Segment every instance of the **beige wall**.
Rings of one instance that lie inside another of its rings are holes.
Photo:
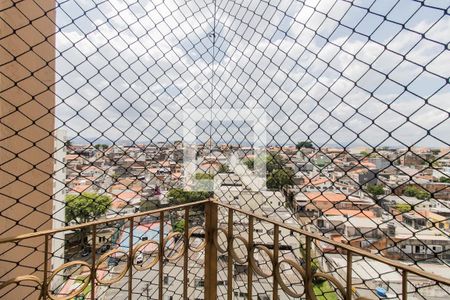
[[[52,114],[55,103],[54,87],[55,77],[54,69],[55,21],[54,0],[33,0],[17,1],[5,0],[0,2],[0,36],[0,184],[0,236],[5,237],[33,231],[51,228],[52,202],[52,183],[53,163],[51,157],[54,147],[52,132],[54,128],[54,118]],[[42,275],[34,270],[43,268],[42,239],[19,244],[16,248],[11,245],[0,245],[0,276],[2,281],[19,275],[33,274]],[[20,287],[4,296],[4,291],[0,291],[0,299],[24,299],[32,290]],[[29,20],[33,20],[30,25]]]

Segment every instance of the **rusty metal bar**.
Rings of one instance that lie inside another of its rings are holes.
[[[132,288],[133,270],[132,265],[133,267],[133,259],[132,255],[133,251],[134,229],[134,217],[130,217],[129,219],[130,223],[130,227],[129,236],[130,234],[129,241],[129,246],[128,265],[128,292],[128,300],[132,300]]]
[[[48,264],[50,263],[49,260],[48,256],[49,248],[49,235],[47,234],[45,234],[44,239],[44,266],[43,275],[42,294],[42,298],[43,300],[47,299],[48,284],[47,279],[48,281]]]
[[[132,217],[136,218],[151,215],[158,213],[163,212],[179,209],[182,209],[186,207],[192,207],[208,203],[212,200],[206,199],[208,200],[203,200],[184,204],[168,207],[153,210],[144,212],[136,213],[129,215],[100,220],[93,221],[75,225],[67,226],[61,228],[28,233],[4,238],[0,238],[0,244],[12,242],[30,238],[43,236],[46,234],[53,234],[66,231],[74,231],[83,228],[89,227],[95,224],[97,225],[115,222],[126,220]]]
[[[405,270],[403,270],[402,275],[402,300],[407,300],[407,292],[408,294],[407,288],[408,280],[407,282],[408,272]]]
[[[251,250],[253,246],[253,239],[254,221],[253,216],[249,216],[248,232],[247,259],[247,264],[248,268],[247,277],[247,285],[248,289],[247,294],[248,295],[247,299],[251,300],[252,299],[253,285],[253,271],[251,266],[250,261]]]
[[[184,252],[183,271],[183,296],[185,300],[189,299],[188,298],[188,280],[189,282],[188,273],[188,269],[189,249],[189,207],[186,207],[185,210],[184,220],[185,222],[184,228],[185,248]]]
[[[438,282],[446,285],[450,285],[450,279],[421,270],[415,267],[409,266],[397,261],[386,258],[349,245],[334,241],[325,237],[318,235],[288,224],[284,224],[276,220],[267,218],[245,210],[222,203],[218,203],[214,200],[210,200],[201,201],[178,206],[150,211],[106,220],[102,220],[86,223],[82,225],[70,226],[54,230],[49,230],[26,234],[16,236],[12,238],[8,238],[0,239],[0,243],[10,242],[47,235],[48,237],[56,233],[68,230],[74,230],[87,227],[88,226],[103,224],[119,220],[129,219],[130,217],[143,216],[159,212],[163,214],[167,211],[174,209],[184,208],[204,204],[215,203],[230,210],[253,216],[257,219],[279,226],[308,237],[315,240],[324,242],[344,250],[351,252],[353,256],[358,255],[365,257],[370,258],[408,273],[414,274],[429,280]]]
[[[275,277],[275,270],[278,264],[279,256],[279,227],[278,225],[274,225],[274,239],[273,258],[273,300],[278,300],[278,279],[276,275]]]
[[[349,251],[347,251],[347,256],[346,283],[346,300],[351,300],[352,296],[352,253]]]
[[[159,252],[158,250],[159,256],[159,262],[158,281],[158,285],[159,289],[158,294],[158,299],[162,300],[163,298],[163,277],[164,257],[164,211],[160,211],[160,222],[159,243]]]
[[[306,249],[305,254],[306,268],[306,280],[305,284],[306,292],[306,299],[310,300],[311,298],[312,300],[312,296],[310,293],[312,290],[312,259],[311,250],[312,238],[308,236],[306,236]]]
[[[233,260],[231,251],[232,251],[230,243],[231,240],[233,235],[233,211],[230,207],[228,210],[228,217],[227,248],[227,271],[228,269],[227,276],[227,298],[228,300],[232,300],[233,298]]]
[[[373,254],[363,249],[362,249],[335,241],[324,236],[319,235],[282,222],[259,215],[237,207],[232,206],[228,204],[214,201],[223,207],[230,208],[237,212],[247,215],[251,215],[260,220],[279,226],[315,240],[324,242],[344,250],[350,251],[354,254],[369,258],[401,270],[405,270],[408,272],[430,280],[439,282],[450,286],[450,278],[443,277],[432,273],[421,270],[416,267],[409,266],[403,263],[386,258],[380,255]]]
[[[92,226],[92,253],[91,272],[91,279],[90,277],[91,283],[91,299],[96,299],[95,296],[95,284],[96,272],[95,268],[96,254],[96,242],[97,236],[96,234],[97,226],[98,225],[94,224]]]
[[[217,234],[217,204],[213,202],[205,204],[205,213],[206,227],[205,231],[206,235],[205,268],[205,299],[217,299],[217,250],[216,246],[214,242],[214,235]]]

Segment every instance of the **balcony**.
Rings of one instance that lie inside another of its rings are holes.
[[[317,299],[377,299],[376,289],[369,289],[375,282],[353,271],[353,262],[383,265],[387,273],[379,275],[396,278],[390,288],[390,297],[407,299],[416,280],[428,280],[427,286],[438,285],[449,292],[450,279],[442,277],[402,263],[308,232],[297,227],[244,210],[234,206],[210,199],[192,203],[72,226],[0,239],[0,243],[13,250],[15,245],[26,244],[30,239],[43,246],[42,258],[43,272],[22,275],[2,283],[0,287],[3,296],[14,292],[14,288],[28,289],[29,294],[44,299],[129,299],[240,299],[290,299],[294,298]],[[76,260],[71,260],[50,271],[48,262],[58,258],[50,251],[51,241],[56,235],[89,228],[91,252]],[[315,248],[321,242],[333,247],[346,258],[346,265],[333,271],[323,270],[318,263]],[[113,247],[104,253],[105,240],[100,243],[97,236],[101,227],[117,228],[120,232],[120,240],[113,244],[107,243]],[[168,217],[183,220],[186,225],[182,230],[168,230]],[[190,212],[195,211],[203,213],[204,224],[192,227],[192,218]],[[290,237],[300,248],[295,248],[292,241],[286,247],[279,241]],[[263,224],[266,232],[255,229]]]
[[[450,124],[448,100],[450,96],[450,21],[449,1],[303,0],[1,0],[0,5],[0,254],[0,299],[118,299],[318,299],[423,299],[442,300],[450,298]]]

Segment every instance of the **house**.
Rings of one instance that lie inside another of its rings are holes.
[[[369,217],[370,211],[367,216],[363,213],[356,214],[349,216],[344,213],[340,214],[337,211],[335,214],[329,215],[325,215],[315,220],[316,226],[324,233],[332,234],[335,233],[339,233],[347,241],[353,240],[352,245],[358,247],[363,248],[360,241],[375,241],[383,236],[383,228],[388,227],[382,218]]]
[[[388,224],[388,228],[387,235],[378,241],[378,245],[379,249],[384,249],[383,254],[387,257],[392,259],[419,260],[433,259],[437,258],[444,259],[450,259],[450,239],[447,234],[436,228],[420,229],[416,229],[405,224],[399,226],[395,224]]]
[[[403,214],[403,221],[408,225],[417,229],[425,228],[425,227],[429,228],[431,227],[438,228],[442,230],[449,231],[449,219],[445,217],[427,210],[420,210],[418,211],[411,211],[407,213]]]
[[[308,192],[304,195],[309,199],[309,203],[305,206],[304,210],[307,212],[315,212],[318,214],[323,211],[333,208],[346,209],[354,209],[363,210],[374,205],[373,200],[369,198],[358,197],[354,196],[349,196],[345,194],[332,192]]]

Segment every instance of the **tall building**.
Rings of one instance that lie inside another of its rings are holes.
[[[65,226],[65,200],[67,189],[65,184],[66,176],[66,172],[65,157],[67,152],[65,144],[66,138],[66,132],[60,129],[55,132],[55,144],[53,157],[54,161],[53,191],[53,228],[60,228]],[[52,249],[53,255],[51,263],[53,269],[64,263],[64,250],[65,236],[63,232],[54,235],[52,241]]]

